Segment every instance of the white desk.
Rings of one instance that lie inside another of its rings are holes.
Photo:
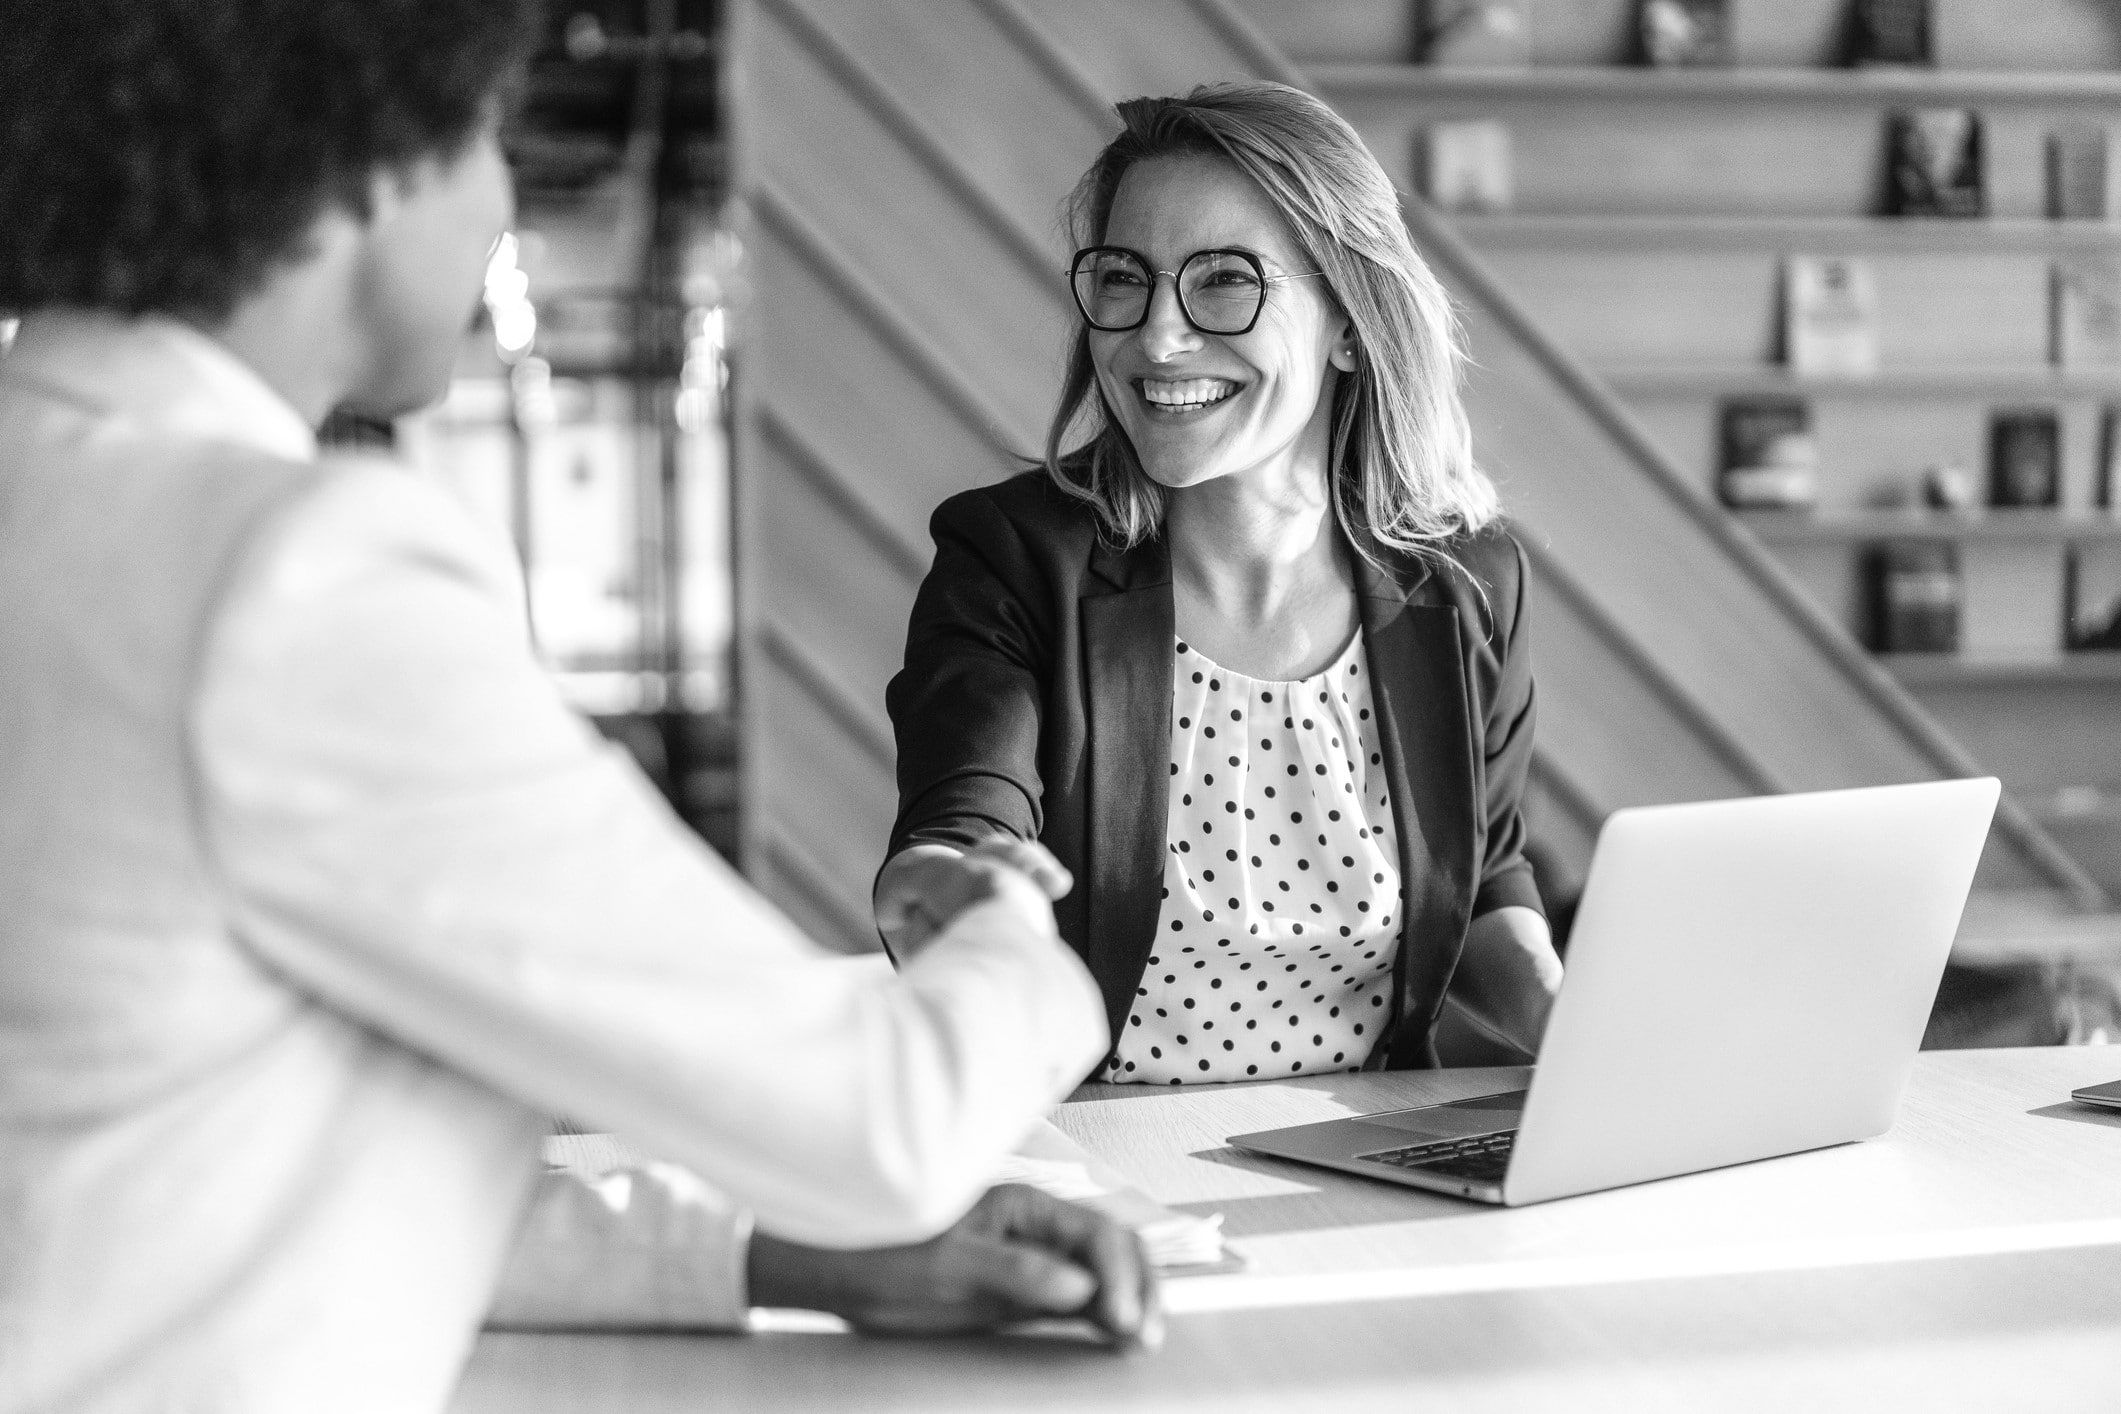
[[[793,1332],[743,1337],[491,1334],[482,1339],[455,1406],[464,1414],[558,1410],[1292,1410],[1303,1409],[1482,1410],[2121,1409],[2121,1116],[2071,1105],[2070,1088],[2121,1077],[2121,1048],[1923,1054],[1894,1132],[1879,1141],[1504,1212],[1234,1152],[1221,1139],[1231,1133],[1512,1088],[1522,1071],[1468,1071],[1331,1077],[1195,1090],[1094,1087],[1058,1113],[1056,1123],[1166,1204],[1222,1214],[1247,1271],[1168,1283],[1169,1339],[1161,1355],[1128,1357],[1056,1336],[912,1343]]]

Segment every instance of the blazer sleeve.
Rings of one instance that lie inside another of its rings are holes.
[[[904,664],[886,691],[896,741],[899,807],[887,858],[917,841],[965,848],[998,834],[1035,840],[1042,826],[1039,756],[1044,690],[1050,675],[1054,634],[1052,594],[1038,592],[1042,576],[1019,530],[988,495],[972,491],[943,502],[930,522],[937,553],[911,613]]]
[[[1477,917],[1507,905],[1521,905],[1545,913],[1531,865],[1524,852],[1526,830],[1521,805],[1532,757],[1536,709],[1528,625],[1529,565],[1521,545],[1506,536],[1507,563],[1514,572],[1508,582],[1490,586],[1495,597],[1494,646],[1500,661],[1499,671],[1485,707],[1484,723],[1486,846],[1471,916]]]

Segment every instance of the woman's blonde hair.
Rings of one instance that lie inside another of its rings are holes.
[[[1411,244],[1390,181],[1350,124],[1308,93],[1269,81],[1206,84],[1181,97],[1137,98],[1116,105],[1123,128],[1080,180],[1067,203],[1068,224],[1078,247],[1102,243],[1121,177],[1137,162],[1186,154],[1223,158],[1252,180],[1278,208],[1354,328],[1358,366],[1338,380],[1331,414],[1333,513],[1353,546],[1367,555],[1380,545],[1435,559],[1446,541],[1482,528],[1501,514],[1495,486],[1474,462],[1461,391],[1465,358],[1459,327],[1445,290]],[[1044,463],[1061,490],[1094,506],[1106,538],[1126,548],[1158,533],[1165,490],[1147,476],[1097,384],[1086,327],[1079,324],[1070,347],[1060,400],[1048,432]]]

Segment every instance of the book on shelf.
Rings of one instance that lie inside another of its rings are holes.
[[[1784,284],[1784,350],[1787,363],[1797,376],[1871,376],[1879,367],[1879,316],[1876,276],[1869,262],[1861,258],[1794,255],[1786,261]]]
[[[1802,398],[1779,395],[1727,399],[1721,413],[1722,463],[1718,487],[1725,505],[1740,509],[1806,509],[1816,504],[1818,459],[1808,406]]]
[[[1465,212],[1506,212],[1514,202],[1511,136],[1508,126],[1497,119],[1441,121],[1425,127],[1422,138],[1423,191],[1428,200],[1442,209]]]
[[[1977,110],[1961,107],[1932,106],[1898,110],[1888,116],[1888,214],[1897,216],[1980,217],[1986,212],[1983,122]]]
[[[1978,499],[1976,479],[1968,468],[1953,461],[1942,461],[1927,467],[1922,477],[1922,501],[1931,509],[1956,513],[1963,513],[1974,509]]]
[[[1531,32],[1527,0],[1421,0],[1421,54],[1424,62],[1436,67],[1521,68],[1531,63]]]
[[[1929,0],[1856,0],[1850,15],[1851,60],[1858,65],[1920,66],[1932,63],[1932,33]]]
[[[2071,651],[2121,651],[2121,545],[2077,543],[2068,548],[2064,612],[2064,647]]]
[[[1887,542],[1874,548],[1869,559],[1870,588],[1873,599],[1873,647],[1886,653],[1953,653],[1959,649],[1963,587],[1956,546],[1947,541],[1911,540]]]
[[[2057,220],[2105,220],[2113,216],[2114,175],[2111,164],[2112,143],[2105,125],[2078,122],[2053,130],[2047,136],[2047,215]]]
[[[2121,256],[2084,253],[2056,261],[2051,270],[2051,351],[2053,363],[2064,368],[2121,368]]]
[[[2051,508],[2060,504],[2060,416],[2053,408],[2005,409],[1992,415],[1990,443],[1990,505],[2000,508]]]
[[[2101,409],[2099,455],[2095,470],[2093,497],[2094,506],[2112,513],[2121,513],[2121,405],[2107,404]]]
[[[1722,66],[1731,64],[1729,0],[1641,0],[1638,17],[1643,60],[1654,67],[1693,67]]]
[[[2121,403],[2108,403],[2100,412],[2100,459],[2091,471],[2091,505],[2111,515],[2121,515]]]

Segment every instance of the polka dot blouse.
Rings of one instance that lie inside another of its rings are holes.
[[[1389,1008],[1401,878],[1361,633],[1327,670],[1298,682],[1261,681],[1227,671],[1177,640],[1163,902],[1151,958],[1106,1078],[1169,1084],[1232,1081],[1355,1069],[1369,1056]]]

